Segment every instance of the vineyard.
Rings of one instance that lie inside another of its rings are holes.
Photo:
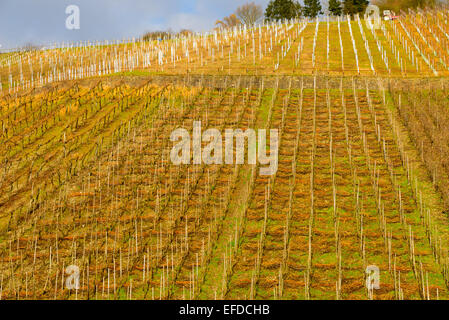
[[[358,17],[352,21],[350,17],[326,18],[312,22],[305,20],[294,20],[276,23],[264,23],[254,27],[241,26],[230,29],[222,29],[197,35],[184,36],[162,41],[142,41],[135,39],[116,41],[68,43],[57,44],[55,49],[25,51],[6,54],[0,57],[0,93],[9,93],[29,88],[40,87],[56,81],[71,80],[128,72],[147,75],[166,74],[275,75],[305,75],[316,74],[408,77],[433,76],[447,76],[449,72],[449,53],[447,49],[449,40],[448,10],[425,10],[403,12],[399,20],[384,21],[378,30],[370,29],[367,22]]]
[[[449,299],[449,159],[449,91],[448,10],[403,11],[398,20],[383,22],[380,30],[370,30],[361,18],[328,18],[311,22],[300,20],[215,31],[205,34],[152,42],[139,41],[62,45],[55,49],[0,54],[0,299],[445,299]],[[279,133],[278,168],[274,175],[260,175],[260,164],[173,164],[169,156],[173,145],[169,134],[179,127],[193,133],[196,120],[206,129],[277,129]],[[367,287],[367,268],[378,267],[380,288]],[[66,281],[74,265],[79,271],[79,288],[67,288]]]

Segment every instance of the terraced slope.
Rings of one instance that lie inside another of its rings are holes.
[[[215,30],[206,33],[159,41],[146,42],[134,39],[125,41],[85,42],[59,45],[57,49],[51,49],[9,53],[0,57],[0,95],[9,94],[29,88],[41,87],[49,83],[123,73],[151,75],[162,74],[171,75],[192,74],[247,75],[307,75],[314,74],[400,77],[447,76],[449,72],[449,54],[448,49],[449,34],[447,7],[434,10],[402,13],[397,21],[383,21],[379,30],[371,30],[365,21],[358,18],[351,20],[347,17],[339,18],[322,18],[318,21],[293,20],[282,23],[266,23],[253,27],[240,26],[229,30]]]
[[[403,139],[403,131],[388,103],[389,95],[383,91],[355,86],[351,89],[295,86],[266,88],[262,85],[211,87],[206,85],[191,87],[145,83],[130,87],[125,82],[108,86],[100,82],[88,87],[76,85],[37,92],[19,98],[3,97],[0,103],[2,176],[0,188],[0,295],[3,299],[28,298],[51,299],[249,299],[350,299],[435,299],[448,297],[447,260],[448,221],[424,194],[426,182],[417,178],[409,153],[414,147]],[[280,138],[278,171],[272,176],[261,176],[257,165],[174,165],[170,160],[170,132],[181,127],[191,132],[195,120],[201,120],[203,128],[279,129]],[[366,267],[376,265],[380,271],[381,290],[366,291]],[[79,267],[80,286],[79,290],[68,290],[65,283],[69,264]]]

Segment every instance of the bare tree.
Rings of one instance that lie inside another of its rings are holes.
[[[178,34],[178,35],[183,36],[189,36],[193,34],[193,31],[189,29],[183,29],[179,31]]]
[[[158,40],[169,39],[173,36],[173,32],[170,30],[166,30],[168,31],[153,31],[147,32],[142,36],[142,40],[145,41]]]
[[[239,19],[237,18],[235,14],[231,14],[230,16],[225,17],[221,20],[217,20],[215,24],[217,27],[226,28],[230,28],[239,25],[240,23]]]
[[[261,6],[257,5],[253,2],[249,3],[247,3],[237,8],[236,12],[235,13],[237,17],[238,17],[242,24],[251,25],[252,25],[259,21],[263,16],[263,11]]]

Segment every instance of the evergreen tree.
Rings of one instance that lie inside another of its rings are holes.
[[[335,16],[341,16],[343,10],[342,9],[341,2],[338,0],[329,0],[328,9],[331,14]]]
[[[364,12],[369,4],[369,0],[344,0],[344,10],[343,10],[345,14],[353,15],[359,13],[364,13]]]
[[[304,0],[304,9],[303,7],[304,14],[306,17],[313,18],[317,17],[317,15],[322,14],[320,0]]]
[[[297,1],[291,0],[270,0],[265,12],[265,18],[270,21],[272,20],[276,21],[284,19],[292,19],[301,16],[301,7]]]

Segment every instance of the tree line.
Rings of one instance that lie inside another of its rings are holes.
[[[303,17],[314,18],[324,13],[320,0],[304,0],[302,5],[296,0],[271,0],[266,8],[264,13],[261,6],[254,3],[255,2],[248,3],[240,7],[232,14],[216,22],[217,27],[227,28],[236,26],[242,24],[253,24],[259,22],[263,19],[270,21],[277,21],[287,19],[299,18]],[[364,12],[369,4],[369,0],[329,0],[328,5],[328,12],[332,15],[339,16],[343,14],[347,14],[351,15]]]
[[[264,12],[261,6],[251,2],[238,7],[234,13],[215,22],[217,27],[226,28],[233,27],[242,24],[252,25],[264,19],[268,21],[277,21],[281,20],[305,17],[314,18],[324,13],[320,0],[304,0],[302,5],[296,0],[271,0],[266,8]],[[331,15],[354,14],[364,12],[369,3],[369,0],[329,0],[328,10]]]
[[[303,5],[296,0],[270,0],[264,13],[261,6],[251,2],[237,8],[236,12],[229,16],[217,21],[216,24],[219,27],[232,27],[241,24],[253,24],[259,22],[263,19],[270,21],[276,21],[303,17],[314,18],[324,13],[324,9],[321,4],[320,0],[303,0]],[[349,15],[364,13],[371,1],[365,0],[328,0],[327,13],[334,16]],[[381,10],[390,9],[398,12],[408,8],[427,7],[437,5],[438,3],[447,2],[447,0],[373,0],[372,3],[380,7]]]
[[[320,0],[303,0],[302,4],[297,0],[270,0],[264,12],[261,6],[253,2],[249,2],[237,8],[234,13],[215,22],[216,28],[229,28],[241,25],[252,25],[260,22],[264,19],[267,21],[277,21],[287,19],[300,18],[305,17],[310,18],[314,18],[325,13]],[[365,0],[328,0],[327,13],[334,16],[363,14],[371,1]],[[408,8],[427,7],[436,5],[443,2],[447,3],[448,0],[373,0],[372,3],[380,7],[381,10],[389,9],[397,12]],[[192,33],[190,30],[183,30],[178,33],[170,31],[161,31],[149,32],[144,35],[144,40],[164,39],[169,38],[178,34],[185,35]]]

